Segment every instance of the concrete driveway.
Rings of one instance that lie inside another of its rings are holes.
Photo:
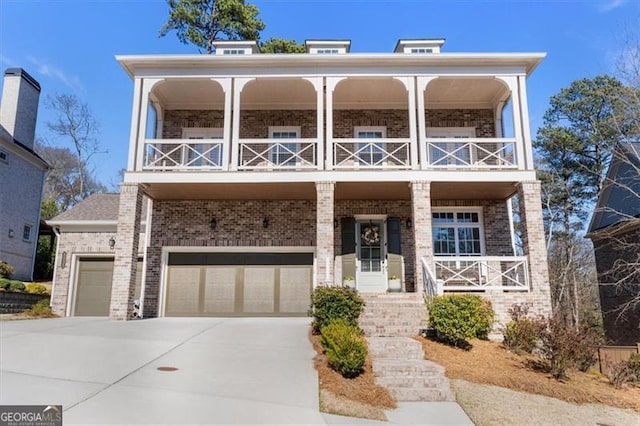
[[[173,318],[151,319],[127,322],[116,322],[101,318],[62,318],[44,320],[0,321],[0,404],[63,404],[65,424],[210,424],[214,423],[327,424],[318,410],[318,383],[312,360],[314,352],[307,338],[309,319],[305,318]],[[175,367],[176,371],[159,371],[157,367]]]

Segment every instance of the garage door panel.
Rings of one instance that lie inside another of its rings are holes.
[[[274,295],[275,287],[275,268],[253,268],[249,267],[244,269],[243,304],[243,311],[247,313],[270,313],[274,311],[275,307]]]
[[[310,268],[292,268],[282,267],[280,270],[279,307],[280,312],[287,313],[295,313],[304,312],[308,310],[310,304],[311,292],[311,272]]]
[[[167,313],[172,314],[178,313],[184,315],[197,314],[199,310],[200,276],[200,268],[196,267],[177,267],[170,270],[169,279],[169,288],[167,298]]]
[[[108,259],[104,260],[81,260],[78,261],[78,274],[76,284],[76,297],[74,315],[79,316],[107,316],[109,313],[113,272],[113,260]]]
[[[234,267],[221,267],[217,268],[206,268],[205,280],[204,313],[225,313],[229,314],[235,312],[236,288],[236,279],[237,269]]]

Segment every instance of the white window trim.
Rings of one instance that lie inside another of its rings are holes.
[[[24,223],[23,225],[22,234],[22,241],[27,242],[32,242],[33,238],[33,235],[34,227],[32,224],[28,223]],[[26,227],[29,227],[29,238],[24,239],[24,232]]]
[[[387,135],[387,126],[354,126],[354,138],[359,140],[358,134],[361,132],[381,132],[382,139],[386,139]],[[357,151],[361,149],[360,143],[355,143],[355,150]],[[385,143],[380,141],[379,145],[385,150]],[[356,165],[357,165],[360,157],[356,156]],[[385,161],[383,161],[382,166],[386,165],[388,163]]]
[[[294,140],[301,138],[301,126],[269,126],[268,131],[269,139],[274,139],[274,133],[279,132],[293,132],[296,134],[296,138]],[[299,143],[293,142],[287,142],[287,139],[275,139],[280,143],[284,144],[288,144],[294,146],[294,152],[297,152],[300,148]],[[269,154],[269,158],[272,163],[277,163],[276,158],[278,154],[274,151],[270,150]],[[294,158],[292,164],[289,166],[295,166],[300,164],[299,158]]]
[[[480,254],[477,256],[486,256],[484,225],[483,211],[482,207],[460,207],[454,206],[450,207],[432,207],[432,213],[453,213],[455,219],[458,213],[478,213],[478,221],[477,225],[479,229],[480,245]],[[434,246],[433,248],[432,246],[433,256],[438,257],[442,256],[444,257],[448,256],[459,257],[478,257],[476,256],[463,256],[458,253],[458,247],[456,243],[456,254],[436,254]],[[443,225],[437,227],[452,227],[456,229],[462,227],[470,227],[468,226],[463,226],[469,222],[462,223],[455,222],[451,223],[447,223],[437,224],[438,225]],[[437,226],[433,221],[433,217],[431,217],[432,224],[431,225],[432,229]],[[457,231],[455,237],[457,243]]]

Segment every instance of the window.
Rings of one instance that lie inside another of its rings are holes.
[[[8,162],[8,154],[4,151],[0,150],[0,161],[5,162],[5,163]]]
[[[27,242],[31,240],[31,236],[32,226],[30,225],[25,224],[23,228],[23,235],[22,237],[23,241],[27,241]]]
[[[410,53],[433,53],[433,49],[431,48],[411,48]]]
[[[246,53],[245,50],[246,49],[223,49],[223,54],[226,55],[242,55]]]
[[[440,143],[435,142],[429,146],[429,160],[431,165],[441,166],[448,165],[471,165],[471,156],[470,147],[465,142],[455,143],[444,142]],[[472,138],[476,136],[476,129],[471,127],[467,128],[427,128],[427,138],[454,138],[459,139]]]
[[[456,211],[448,210],[446,211],[433,211],[432,216],[433,244],[433,251],[436,256],[482,256],[483,250],[481,215],[480,211]]]
[[[364,142],[355,144],[358,160],[366,166],[377,166],[381,165],[384,158],[384,150],[385,148],[384,143],[368,142]],[[386,127],[354,127],[354,135],[356,139],[382,139],[386,138]]]
[[[295,143],[279,142],[272,146],[269,152],[270,156],[270,161],[277,166],[295,166],[298,161],[296,157],[299,149],[299,144]],[[274,126],[269,128],[269,137],[272,139],[300,139],[300,127],[290,127]]]
[[[221,145],[217,141],[214,143],[191,143],[183,148],[183,165],[196,167],[209,166],[217,167],[221,166]],[[182,135],[183,139],[223,139],[223,128],[183,128]]]
[[[318,54],[336,54],[340,53],[340,50],[338,49],[330,49],[326,48],[324,49],[317,49],[316,52]]]

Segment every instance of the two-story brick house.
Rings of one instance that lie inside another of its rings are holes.
[[[45,174],[49,167],[45,161],[34,152],[34,139],[41,86],[34,78],[21,68],[10,68],[5,71],[3,83],[2,98],[0,105],[0,261],[4,261],[16,268],[12,278],[23,280],[32,280],[40,219],[40,208]]]
[[[71,268],[55,281],[53,304],[57,312],[73,315],[80,262],[92,255],[114,260],[108,314],[114,318],[129,318],[134,303],[137,259],[143,258],[137,277],[144,316],[234,315],[305,315],[312,286],[339,284],[353,276],[358,292],[387,293],[391,277],[400,279],[402,293],[479,292],[492,300],[502,320],[513,302],[532,302],[539,313],[549,314],[550,304],[539,187],[535,176],[527,110],[526,80],[545,55],[536,53],[440,53],[444,40],[400,40],[393,53],[349,53],[349,40],[307,41],[307,54],[260,54],[254,42],[217,42],[215,55],[174,55],[120,56],[116,58],[135,83],[128,168],[120,192],[118,216],[110,218],[110,233],[76,251],[71,243],[65,253]],[[510,198],[519,196],[523,256],[515,252]],[[71,221],[51,221],[63,230]],[[148,199],[148,209],[143,213],[143,198]]]

